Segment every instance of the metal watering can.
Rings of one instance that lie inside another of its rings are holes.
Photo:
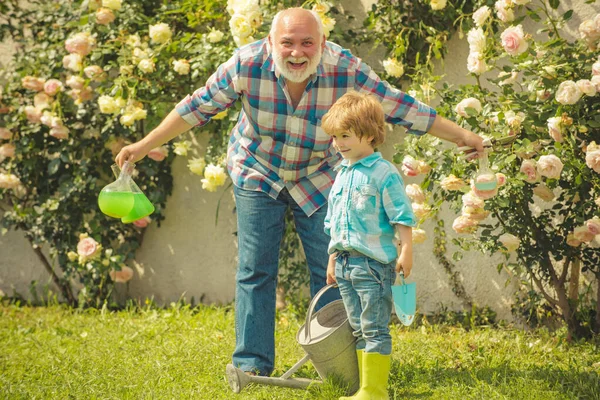
[[[359,376],[356,352],[356,339],[353,335],[342,300],[336,300],[326,305],[315,313],[314,309],[323,293],[338,284],[332,284],[324,287],[314,296],[309,306],[305,324],[301,326],[295,338],[307,354],[299,361],[280,377],[251,376],[229,363],[226,368],[226,374],[229,385],[235,393],[239,393],[244,387],[250,383],[305,389],[312,384],[321,384],[322,381],[303,378],[290,378],[306,361],[311,360],[320,377],[324,379],[328,376],[335,376],[347,384],[349,392],[355,392],[359,385]]]

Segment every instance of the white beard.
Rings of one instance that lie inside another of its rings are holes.
[[[314,73],[315,73],[320,62],[322,54],[322,48],[319,48],[318,52],[311,60],[307,57],[302,57],[298,58],[292,57],[283,58],[280,52],[273,48],[273,58],[276,66],[285,79],[295,83],[299,83],[303,82],[307,79]],[[297,71],[288,68],[287,63],[288,61],[296,63],[307,62],[306,69]]]

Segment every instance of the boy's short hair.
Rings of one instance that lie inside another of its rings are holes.
[[[370,94],[361,93],[354,91],[349,91],[337,100],[330,109],[323,117],[321,127],[329,135],[345,132],[350,132],[356,135],[359,139],[373,137],[371,144],[374,148],[384,142],[385,138],[385,116],[382,105],[374,95]]]

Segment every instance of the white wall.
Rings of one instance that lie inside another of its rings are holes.
[[[235,216],[232,211],[234,206],[230,191],[223,196],[218,225],[214,222],[217,203],[221,193],[211,193],[201,190],[200,178],[187,171],[185,160],[177,159],[174,164],[174,191],[167,203],[165,220],[159,229],[154,223],[148,228],[141,248],[138,252],[135,278],[127,285],[117,284],[117,292],[120,298],[131,297],[138,299],[153,298],[159,304],[165,304],[183,297],[189,302],[193,296],[196,301],[202,298],[205,303],[225,304],[233,300],[237,249],[234,233],[236,229]],[[514,285],[505,285],[508,276],[504,273],[498,274],[495,267],[501,261],[501,257],[471,252],[456,264],[467,292],[479,306],[489,306],[497,312],[500,318],[511,320],[510,306]],[[449,309],[460,310],[462,302],[453,293],[446,273],[433,256],[433,223],[428,221],[423,228],[428,232],[429,239],[423,244],[415,246],[415,265],[412,279],[417,282],[420,311],[426,313],[439,309],[442,304]],[[20,232],[10,232],[0,237],[0,289],[10,295],[14,289],[26,296],[30,280],[48,281],[47,275]],[[445,63],[446,80],[455,84],[469,82],[465,63],[469,48],[465,39],[459,40],[457,34],[450,42],[451,49]],[[569,7],[576,9],[570,30],[575,32],[580,22],[600,11],[598,5],[590,6],[579,0]],[[369,7],[372,1],[343,1],[345,10],[354,14],[357,21],[362,21],[365,15],[365,7]],[[364,57],[374,69],[381,70],[382,51],[362,48],[356,52]],[[403,134],[395,131],[388,136],[388,140],[382,151],[389,160],[394,153],[393,144],[402,140]],[[455,216],[446,210],[443,214],[450,240],[453,232],[450,227]],[[407,179],[406,184],[418,181]],[[0,54],[8,53],[0,48]]]

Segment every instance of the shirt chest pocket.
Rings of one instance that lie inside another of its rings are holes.
[[[356,209],[360,211],[363,211],[368,213],[372,212],[376,212],[378,207],[379,201],[379,195],[377,189],[374,185],[368,184],[361,184],[356,187],[353,193],[353,203]]]

